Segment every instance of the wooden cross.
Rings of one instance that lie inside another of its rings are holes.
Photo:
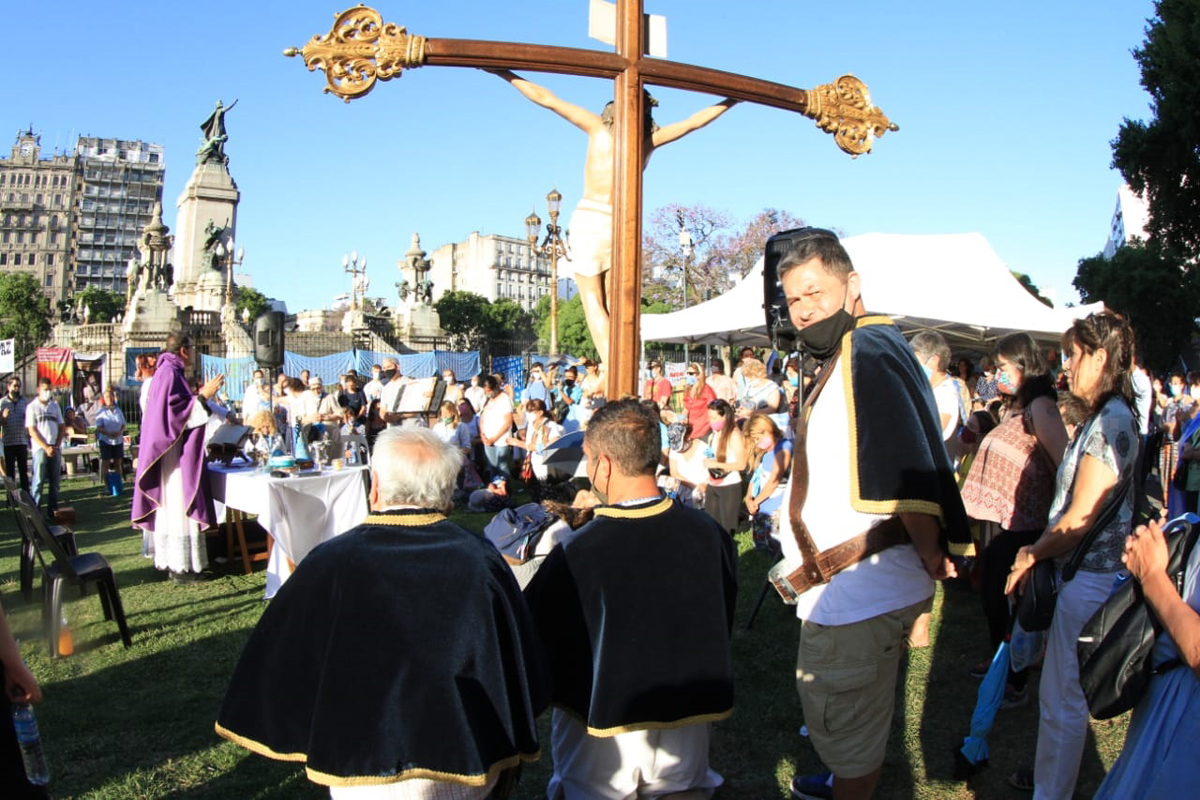
[[[702,67],[646,57],[643,0],[616,0],[616,53],[522,43],[422,37],[408,34],[403,26],[384,22],[379,13],[362,5],[337,14],[330,33],[316,36],[301,49],[288,48],[284,55],[302,55],[309,70],[325,70],[328,91],[348,101],[367,94],[377,82],[400,77],[403,70],[425,65],[521,70],[609,78],[615,81],[614,122],[616,149],[613,202],[612,292],[608,299],[611,326],[610,353],[600,355],[607,365],[609,398],[636,393],[640,343],[642,199],[644,84],[702,92],[797,112],[815,120],[819,128],[834,135],[838,147],[853,156],[869,152],[874,138],[899,129],[871,102],[866,84],[850,74],[809,91]]]

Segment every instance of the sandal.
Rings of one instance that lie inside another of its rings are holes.
[[[1035,789],[1034,778],[1034,773],[1032,769],[1019,769],[1011,774],[1008,778],[1008,783],[1011,787],[1020,791],[1032,793]]]

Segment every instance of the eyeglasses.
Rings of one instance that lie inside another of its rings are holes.
[[[697,376],[699,374],[695,371],[687,371],[687,375],[693,376]]]

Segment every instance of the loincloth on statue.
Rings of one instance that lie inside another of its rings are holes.
[[[575,274],[585,276],[600,276],[611,267],[612,239],[612,205],[584,198],[575,208],[568,223],[571,265]]]

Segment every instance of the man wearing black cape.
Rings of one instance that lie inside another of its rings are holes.
[[[539,757],[535,718],[547,706],[546,677],[532,620],[509,567],[491,543],[445,519],[462,455],[424,429],[395,428],[378,435],[371,467],[371,513],[365,523],[312,550],[273,599],[251,636],[232,677],[216,726],[217,733],[263,756],[304,763],[310,780],[330,787],[331,797],[505,797],[520,763]]]
[[[654,478],[661,455],[658,416],[633,398],[607,404],[596,411],[588,425],[583,445],[593,490],[601,502],[592,521],[551,552],[525,591],[549,657],[553,683],[551,737],[554,771],[546,797],[573,799],[650,797],[687,792],[689,797],[709,796],[723,779],[709,767],[710,724],[732,714],[733,693],[730,636],[736,591],[736,571],[732,539],[711,517],[661,496]]]
[[[793,468],[780,517],[784,562],[772,572],[785,575],[802,624],[796,681],[812,743],[830,773],[795,777],[791,793],[798,798],[869,798],[881,774],[894,704],[898,666],[905,639],[919,615],[929,609],[936,580],[955,575],[948,554],[963,554],[970,543],[965,514],[944,443],[929,380],[891,319],[866,314],[860,278],[835,233],[812,227],[786,233],[790,247],[778,263],[778,273],[801,346],[820,366],[797,417]]]

